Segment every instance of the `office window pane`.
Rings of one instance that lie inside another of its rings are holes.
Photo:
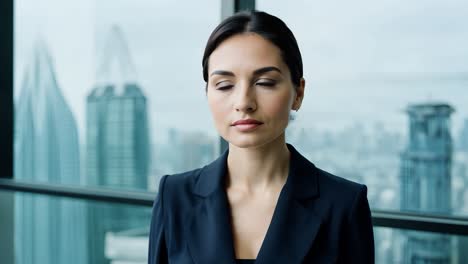
[[[446,214],[468,215],[468,103],[468,2],[456,0],[412,1],[372,1],[368,0],[355,2],[329,1],[300,1],[288,6],[283,1],[268,1],[258,0],[257,8],[274,14],[285,20],[297,37],[303,56],[306,87],[303,105],[287,132],[287,139],[292,143],[318,166],[340,176],[366,184],[369,188],[368,196],[372,208],[417,211]]]
[[[423,263],[446,264],[465,263],[468,258],[468,236],[461,236],[419,231],[377,227],[374,228],[375,242],[375,249],[376,263],[388,264],[401,263]]]
[[[151,215],[151,207],[88,201],[23,193],[0,192],[0,208],[2,208],[2,218],[3,224],[0,228],[2,244],[0,246],[2,257],[2,263],[8,264],[35,263],[69,263],[73,264],[92,263],[147,263],[148,238]]]
[[[191,1],[108,1],[66,1],[48,0],[44,1],[16,0],[15,5],[15,66],[14,70],[15,130],[15,179],[64,184],[72,184],[144,190],[156,190],[160,176],[198,167],[214,159],[218,154],[218,141],[205,98],[204,83],[201,72],[201,60],[204,46],[212,28],[220,21],[220,1],[195,2]]]

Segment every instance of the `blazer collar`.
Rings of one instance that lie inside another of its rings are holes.
[[[294,147],[288,144],[288,148],[291,152],[290,167],[287,181],[281,192],[271,221],[256,260],[256,264],[279,263],[301,263],[312,246],[322,222],[321,216],[316,213],[314,202],[307,202],[303,200],[315,198],[319,195],[317,171],[314,165],[297,152]],[[233,240],[229,205],[224,185],[224,179],[226,174],[228,149],[220,157],[201,171],[199,177],[194,186],[194,193],[201,197],[194,205],[189,226],[187,226],[188,238],[188,246],[196,264],[211,263],[234,263],[235,255]]]
[[[304,157],[291,145],[287,143],[287,146],[291,154],[290,159],[290,164],[287,181],[286,180],[285,188],[291,188],[294,197],[300,200],[314,197],[318,195],[317,170],[314,164],[313,164]],[[195,184],[193,191],[196,194],[203,197],[207,197],[219,189],[224,189],[225,176],[227,171],[227,159],[229,151],[227,148],[220,157],[202,169],[199,176],[198,180]]]

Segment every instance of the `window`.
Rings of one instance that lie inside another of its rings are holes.
[[[467,102],[468,37],[467,4],[458,0],[409,3],[398,1],[346,3],[334,1],[317,3],[303,1],[288,5],[280,1],[253,1],[249,0],[196,2],[148,1],[95,1],[88,0],[63,3],[59,1],[10,0],[15,5],[14,14],[3,12],[10,2],[0,2],[1,22],[14,16],[14,87],[0,74],[2,99],[13,89],[15,120],[14,151],[15,174],[13,181],[0,179],[0,234],[0,258],[6,263],[29,263],[31,258],[50,263],[62,263],[61,258],[90,263],[130,261],[146,264],[147,236],[151,208],[34,194],[38,189],[48,188],[51,194],[59,188],[73,198],[73,193],[66,185],[104,188],[117,188],[121,197],[128,194],[125,189],[156,191],[160,175],[183,171],[206,164],[219,154],[218,138],[212,125],[205,99],[200,60],[207,37],[222,16],[229,15],[235,9],[256,7],[280,16],[293,29],[303,53],[307,83],[305,103],[287,132],[287,139],[318,166],[340,176],[366,184],[375,224],[376,263],[460,263],[467,258],[466,219],[443,216],[453,214],[466,215],[468,211],[468,127]],[[434,231],[444,229],[460,236],[414,231],[414,228]],[[10,57],[8,44],[1,44],[0,54]],[[34,182],[33,190],[21,187],[22,181]],[[423,214],[384,211],[379,209],[418,211]],[[1,113],[11,114],[5,105],[0,104]],[[424,216],[429,212],[440,216]]]
[[[335,174],[368,185],[368,200],[372,209],[400,210],[449,215],[467,215],[468,193],[468,150],[463,144],[468,137],[466,125],[468,118],[468,53],[465,47],[468,43],[468,3],[458,0],[413,2],[395,1],[363,1],[355,2],[329,1],[325,2],[303,1],[295,5],[286,5],[282,2],[257,0],[257,7],[283,18],[296,35],[303,55],[306,86],[304,101],[296,119],[287,131],[287,140],[294,144],[316,165]],[[457,263],[466,258],[466,238],[443,235],[383,228],[375,228],[376,263]]]
[[[220,1],[199,2],[139,1],[137,6],[133,1],[84,1],[64,2],[53,0],[42,1],[18,0],[15,4],[14,104],[15,108],[15,179],[39,182],[145,190],[156,190],[160,176],[196,168],[214,159],[219,153],[219,141],[209,116],[201,70],[201,59],[206,39],[220,19]],[[192,12],[200,8],[204,12]]]
[[[399,229],[381,228],[374,228],[375,242],[375,247],[376,263],[390,264],[393,263],[463,263],[463,260],[467,258],[466,249],[468,245],[468,237],[464,236],[459,236],[428,232],[411,231]]]
[[[369,188],[368,198],[373,209],[407,210],[447,214],[467,215],[468,194],[468,150],[463,143],[467,141],[468,99],[468,51],[465,47],[468,43],[468,2],[455,0],[445,1],[419,1],[412,3],[401,1],[363,1],[355,2],[329,1],[325,2],[301,1],[294,5],[286,5],[280,1],[268,1],[258,0],[257,8],[274,14],[284,19],[296,35],[303,55],[306,86],[304,102],[287,133],[287,139],[318,166],[337,175],[366,184]]]
[[[0,207],[12,217],[5,221],[1,228],[5,240],[0,249],[9,255],[2,259],[2,263],[78,263],[119,263],[119,261],[132,261],[132,263],[147,263],[147,257],[149,226],[151,214],[151,207],[146,207],[85,201],[67,198],[59,198],[48,196],[25,193],[8,193],[0,192],[1,198],[9,198],[0,200]],[[16,253],[11,255],[13,246]],[[14,233],[9,231],[14,229]]]

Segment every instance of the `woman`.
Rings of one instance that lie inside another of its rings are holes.
[[[366,186],[340,178],[317,168],[285,141],[285,130],[290,119],[290,111],[300,109],[304,95],[305,81],[303,77],[302,60],[296,40],[287,26],[278,18],[263,12],[243,12],[227,18],[215,29],[208,40],[203,59],[203,76],[206,83],[206,94],[215,125],[220,135],[229,143],[229,147],[217,160],[202,168],[179,174],[163,177],[160,182],[159,192],[154,204],[149,247],[149,263],[265,263],[374,263],[373,233]]]

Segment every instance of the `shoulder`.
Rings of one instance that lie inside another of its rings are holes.
[[[191,193],[194,185],[196,183],[199,176],[204,167],[199,168],[184,172],[173,174],[164,175],[160,181],[159,191],[162,192],[165,197],[171,196],[174,194],[182,195],[185,193]]]
[[[160,192],[171,201],[176,201],[191,202],[190,199],[194,200],[201,196],[206,196],[215,190],[222,187],[224,177],[226,169],[227,151],[225,151],[220,157],[203,167],[180,173],[169,175],[165,175],[160,182],[163,186],[160,186]]]
[[[156,200],[155,205],[157,205],[157,209],[161,211],[161,215],[164,215],[166,225],[165,228],[169,230],[178,226],[184,225],[191,213],[190,213],[196,204],[197,200],[196,196],[192,195],[193,191],[193,184],[203,168],[196,169],[180,173],[164,175],[160,181]]]
[[[316,168],[316,172],[319,188],[319,203],[324,215],[331,213],[330,217],[347,218],[348,220],[354,215],[356,210],[360,210],[359,208],[369,208],[367,197],[367,186],[338,176],[324,170]]]
[[[337,197],[338,198],[352,198],[364,191],[367,191],[367,187],[363,184],[358,183],[341,177],[316,167],[316,175],[317,175],[320,188],[320,193],[321,195]]]
[[[367,188],[363,185],[338,176],[319,168],[312,162],[293,147],[292,145],[288,144],[288,147],[291,153],[291,165],[294,172],[294,176],[298,178],[295,180],[296,190],[303,192],[317,194],[319,197],[335,201],[344,201],[355,196]]]
[[[324,203],[345,204],[351,202],[360,194],[367,191],[367,189],[365,185],[355,182],[349,180],[333,174],[318,167],[307,158],[298,152],[292,145],[288,145],[289,148],[292,154],[292,165],[296,173],[298,178],[295,182],[296,187],[295,189],[302,193],[311,193],[318,196]]]
[[[351,256],[356,259],[362,260],[363,263],[373,263],[373,234],[371,214],[367,197],[367,187],[363,184],[358,183],[333,174],[317,167],[311,161],[303,160],[304,177],[314,179],[317,187],[317,195],[304,204],[321,220],[322,226],[321,236],[317,237],[318,244],[325,249],[331,249],[334,255],[339,256],[339,259],[347,259]],[[335,241],[339,241],[338,245]]]

